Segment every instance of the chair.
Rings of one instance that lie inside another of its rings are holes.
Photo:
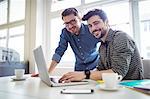
[[[5,61],[7,62],[0,62],[0,77],[6,76],[10,76],[14,75],[14,70],[17,69],[25,69],[25,74],[28,74],[29,72],[29,61],[25,61],[19,62],[9,61],[11,62]]]
[[[22,68],[25,69],[25,73],[29,73],[29,61],[20,61],[20,56],[18,52],[12,49],[8,48],[0,47],[0,77],[5,76],[10,76],[14,75],[14,70],[17,69],[21,68],[22,70]]]
[[[142,60],[144,72],[144,79],[150,79],[150,59],[144,59]]]

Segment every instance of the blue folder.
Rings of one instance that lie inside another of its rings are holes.
[[[126,86],[127,87],[139,89],[147,91],[150,91],[150,80],[135,80],[131,81],[128,81],[120,82],[120,85]]]
[[[134,87],[141,86],[150,85],[150,80],[133,80],[131,81],[125,81],[118,83],[121,85],[128,87]]]

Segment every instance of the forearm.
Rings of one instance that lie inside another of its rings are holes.
[[[57,62],[54,60],[52,60],[52,61],[49,68],[48,72],[50,73],[54,70],[58,63],[59,62]]]
[[[111,70],[113,69],[107,69],[109,70],[104,70],[100,71],[96,70],[97,71],[91,71],[90,79],[95,80],[101,80],[102,78],[102,73],[115,73]]]

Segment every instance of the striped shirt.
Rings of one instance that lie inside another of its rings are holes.
[[[97,69],[100,70],[104,70],[111,69],[118,74],[123,76],[123,79],[143,79],[143,67],[141,62],[141,58],[138,51],[137,47],[135,43],[130,36],[125,33],[121,31],[114,31],[111,29],[110,29],[104,44],[102,41],[101,44],[99,51],[100,53],[100,61],[99,61]]]

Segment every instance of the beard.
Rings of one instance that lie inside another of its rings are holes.
[[[79,33],[78,28],[79,27],[74,26],[68,29],[68,30],[71,34],[75,34],[75,35],[79,34],[78,31]]]
[[[95,29],[97,30],[93,30],[92,33],[95,37],[99,39],[103,38],[106,33],[106,30],[102,29]]]
[[[108,30],[103,30],[102,29],[100,38],[103,38],[105,35],[107,31]]]

